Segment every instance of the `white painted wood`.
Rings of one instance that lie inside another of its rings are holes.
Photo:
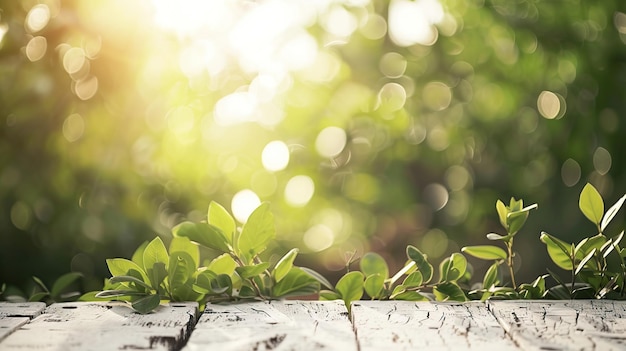
[[[528,350],[626,350],[626,301],[588,300],[576,300],[562,301],[492,301],[488,302],[489,307],[505,329],[522,348]]]
[[[357,346],[346,308],[342,301],[272,301],[268,302],[250,302],[234,304],[208,304],[185,348],[186,351],[201,350],[235,350],[239,351],[252,350],[256,351],[269,350],[323,350],[356,351]]]
[[[479,302],[459,303],[436,302],[386,301],[358,301],[352,303],[352,320],[361,351],[376,350],[487,350],[520,350],[508,337],[493,315],[489,312],[484,303]]]
[[[58,303],[50,306],[39,316],[10,335],[0,343],[0,350],[125,350],[142,349],[177,350],[182,347],[195,323],[197,314],[197,303],[175,303],[159,306],[155,312],[144,315],[136,313],[122,303],[108,302],[77,302],[75,303]]]
[[[29,322],[31,318],[40,314],[44,309],[46,305],[42,302],[16,303],[4,302],[0,302],[0,341],[1,341],[23,325]]]

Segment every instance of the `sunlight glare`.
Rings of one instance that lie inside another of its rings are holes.
[[[440,23],[444,18],[444,13],[442,5],[436,0],[419,0],[415,1],[403,0],[392,0],[389,6],[389,34],[391,38],[397,45],[406,47],[418,44],[429,46],[434,44],[438,37],[438,33],[437,29],[434,25]]]
[[[257,104],[255,97],[248,92],[236,92],[222,98],[216,103],[214,111],[214,120],[220,125],[225,126],[232,125],[249,121],[253,121],[254,114]]]
[[[319,252],[324,250],[332,246],[335,237],[335,233],[327,226],[323,224],[316,224],[308,229],[305,233],[303,237],[304,244],[311,250],[315,252]]]
[[[346,145],[347,141],[347,137],[346,132],[341,128],[332,126],[324,129],[318,134],[315,144],[316,149],[319,154],[323,157],[330,158],[334,157],[338,155],[342,152]]]
[[[265,169],[271,172],[281,171],[286,168],[289,162],[290,157],[289,150],[287,146],[284,142],[277,140],[268,143],[264,148],[262,152],[262,163]]]
[[[30,10],[26,18],[25,22],[25,26],[28,31],[32,33],[38,32],[45,28],[50,20],[51,16],[50,9],[47,4],[37,4]]]
[[[310,201],[313,196],[315,190],[315,186],[313,180],[309,176],[303,175],[295,176],[289,180],[285,188],[285,199],[287,203],[294,207],[303,207]]]
[[[245,223],[254,210],[262,203],[256,193],[249,189],[244,189],[235,194],[232,199],[231,206],[232,212],[235,218],[241,223]]]

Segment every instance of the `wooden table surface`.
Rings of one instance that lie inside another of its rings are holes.
[[[518,300],[458,303],[393,301],[358,301],[353,303],[350,317],[341,301],[288,301],[254,302],[218,305],[210,304],[200,316],[196,303],[172,303],[160,306],[155,312],[145,315],[137,314],[121,303],[107,302],[58,303],[47,307],[42,303],[0,303],[0,350],[251,350],[338,350],[342,351],[399,350],[626,350],[626,301],[587,300],[557,301],[530,301]]]

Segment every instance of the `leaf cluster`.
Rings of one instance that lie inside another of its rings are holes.
[[[198,301],[201,305],[207,302],[232,301],[243,299],[269,299],[316,294],[322,284],[331,285],[322,276],[312,270],[293,265],[299,251],[293,248],[275,263],[262,260],[261,255],[275,237],[274,218],[267,203],[261,204],[250,216],[246,223],[239,229],[232,216],[218,203],[212,202],[209,206],[206,222],[183,222],[172,229],[173,237],[168,249],[159,237],[138,247],[131,260],[121,258],[107,259],[107,265],[112,276],[107,282],[103,291],[86,294],[83,299],[103,298],[126,301],[138,312],[147,313],[157,308],[162,301]],[[217,256],[205,261],[207,265],[201,265],[199,245],[217,251]]]
[[[69,302],[77,300],[81,295],[79,283],[80,278],[82,278],[82,274],[77,272],[72,272],[63,275],[56,279],[50,288],[39,278],[35,276],[32,277],[32,283],[24,291],[15,286],[4,284],[0,285],[0,300],[12,302],[44,302],[48,305],[57,302]]]

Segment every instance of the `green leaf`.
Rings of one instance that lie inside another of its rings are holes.
[[[440,265],[440,273],[441,281],[455,281],[463,276],[467,268],[467,261],[463,255],[458,253],[453,253],[450,257],[446,258]]]
[[[53,285],[51,289],[50,295],[56,300],[58,300],[68,287],[75,283],[79,279],[83,276],[81,273],[73,272],[69,273],[63,275],[56,280]]]
[[[613,238],[607,241],[600,249],[602,253],[603,258],[607,258],[610,253],[616,248],[617,248],[619,244],[624,236],[624,232],[623,230],[620,234]]]
[[[292,267],[286,275],[280,281],[276,283],[272,289],[272,297],[279,298],[277,297],[282,297],[298,295],[303,296],[317,293],[319,290],[319,282],[307,273],[296,267]]]
[[[193,262],[193,267],[196,268],[199,266],[200,260],[200,255],[198,246],[194,244],[186,237],[173,237],[169,247],[169,253],[179,252],[183,252],[187,253]]]
[[[351,301],[359,300],[362,297],[363,293],[364,277],[362,273],[358,271],[353,271],[346,274],[337,282],[335,291],[340,295],[342,299],[346,303],[347,307]]]
[[[167,269],[169,261],[169,257],[166,249],[160,237],[156,237],[145,247],[143,261],[145,270],[153,288],[157,291],[160,285],[167,275]]]
[[[580,259],[585,256],[590,252],[594,250],[600,250],[607,241],[607,237],[602,234],[598,234],[592,237],[584,238],[576,247],[576,257]]]
[[[250,258],[264,251],[271,240],[273,240],[275,236],[274,217],[270,210],[268,203],[263,203],[254,210],[243,227],[241,234],[239,238],[238,247],[242,255]]]
[[[563,269],[572,271],[573,267],[568,247],[571,245],[555,237],[550,235],[545,232],[542,232],[540,238],[541,241],[546,245],[548,253],[550,257],[555,264]]]
[[[507,258],[507,254],[502,248],[490,245],[479,245],[475,246],[471,246],[463,247],[461,251],[470,255],[477,258],[485,260],[504,260]]]
[[[511,238],[510,237],[509,235],[505,236],[495,233],[490,233],[486,235],[486,236],[488,240],[496,241],[497,240],[507,241]]]
[[[216,202],[212,201],[209,205],[207,219],[208,217],[208,223],[220,229],[224,233],[226,238],[232,247],[234,233],[236,229],[236,224],[233,218],[225,208]]]
[[[378,274],[386,280],[389,276],[389,272],[387,264],[383,257],[376,253],[372,252],[368,252],[361,258],[360,263],[360,268],[363,274],[367,277],[376,274]]]
[[[298,267],[306,273],[310,275],[315,279],[323,286],[327,288],[332,290],[333,288],[332,284],[323,276],[321,274],[314,270],[307,267]]]
[[[203,294],[207,294],[212,293],[211,281],[217,279],[217,274],[209,270],[201,271],[196,277],[195,282],[192,287],[194,291]]]
[[[276,264],[272,272],[272,275],[276,282],[278,282],[285,277],[290,270],[293,266],[293,263],[298,253],[298,248],[294,248],[286,253]]]
[[[222,254],[214,259],[208,264],[207,268],[217,274],[223,274],[232,275],[237,265],[230,254]]]
[[[35,276],[32,276],[32,278],[35,282],[37,286],[44,291],[49,293],[49,291],[48,289],[41,279]]]
[[[196,270],[195,262],[191,256],[186,252],[178,251],[180,252],[174,252],[170,255],[168,267],[168,282],[172,296],[176,299],[180,298],[183,292],[189,289],[191,280]],[[188,289],[184,287],[188,285]]]
[[[412,301],[429,301],[429,299],[425,296],[415,291],[404,291],[394,295],[393,299],[395,300]]]
[[[528,212],[518,211],[520,212],[512,212],[507,216],[508,224],[508,228],[507,232],[511,235],[515,235],[524,225],[529,215]]]
[[[215,278],[211,280],[211,291],[215,294],[226,294],[230,296],[232,295],[232,281],[230,276],[225,274],[218,274]]]
[[[270,264],[269,262],[263,262],[256,265],[253,265],[236,267],[235,270],[240,277],[244,279],[252,278],[261,274],[267,269],[269,268]]]
[[[507,216],[509,212],[508,208],[506,206],[501,200],[497,200],[496,204],[496,208],[499,218],[500,222],[503,227],[504,228],[508,230],[508,227]]]
[[[149,295],[137,299],[132,301],[131,305],[134,310],[142,314],[146,314],[152,311],[158,307],[160,303],[160,299],[159,295]]]
[[[28,302],[37,302],[41,301],[51,295],[47,292],[38,292],[36,293],[35,293],[28,298]]]
[[[214,249],[223,253],[227,253],[231,251],[231,248],[225,235],[220,229],[207,223],[203,223],[183,222],[173,228],[172,232],[174,236],[182,237],[186,237],[190,240],[208,248]]]
[[[492,264],[486,272],[483,279],[483,288],[485,289],[489,289],[493,286],[498,284],[498,273],[499,263],[495,262],[497,263]]]
[[[376,273],[368,276],[365,280],[364,285],[365,292],[372,298],[380,298],[381,294],[383,290],[385,278],[383,278],[380,274]]]
[[[445,282],[437,284],[433,289],[433,292],[435,296],[437,301],[467,301],[467,298],[462,290],[456,283],[452,282]]]
[[[583,214],[592,222],[597,225],[600,225],[604,212],[604,205],[603,200],[601,196],[594,186],[589,183],[587,183],[581,192],[579,200],[579,207]]]
[[[592,251],[579,262],[577,267],[575,271],[575,274],[577,274],[582,270],[589,260],[591,260],[596,252],[596,251],[595,247]]]
[[[411,273],[410,273],[405,279],[402,284],[404,286],[408,288],[412,288],[422,286],[423,284],[423,277],[421,273],[422,272],[416,271]]]
[[[145,272],[140,266],[133,262],[129,260],[121,258],[116,258],[112,259],[107,259],[106,262],[109,270],[112,276],[132,276],[141,280],[147,283],[149,280]]]
[[[626,200],[626,195],[624,195],[612,206],[607,210],[602,220],[600,228],[603,232],[605,229],[619,211],[623,204]]]
[[[132,256],[131,260],[139,266],[143,268],[143,254],[145,250],[145,249],[149,243],[148,241],[144,241],[135,251]]]
[[[146,271],[153,267],[155,263],[162,263],[166,265],[166,267],[169,260],[168,253],[160,237],[155,237],[146,247],[143,254],[143,266]]]
[[[328,301],[341,299],[341,296],[335,292],[330,290],[321,290],[319,294],[320,296],[320,300],[324,301]]]
[[[414,261],[417,267],[417,270],[421,272],[424,279],[424,283],[428,283],[432,279],[433,273],[433,268],[431,264],[427,260],[427,256],[422,253],[415,247],[411,245],[408,245],[406,250],[408,258]]]
[[[95,296],[99,298],[108,298],[112,297],[129,296],[147,296],[146,292],[141,292],[133,290],[105,290],[97,293]]]
[[[152,289],[152,287],[144,282],[142,280],[132,276],[114,276],[109,279],[109,282],[113,284],[122,283],[134,283],[134,284],[142,287],[148,290],[148,291]],[[141,289],[134,289],[140,292],[142,292]],[[130,285],[126,285],[132,288],[134,286]]]

